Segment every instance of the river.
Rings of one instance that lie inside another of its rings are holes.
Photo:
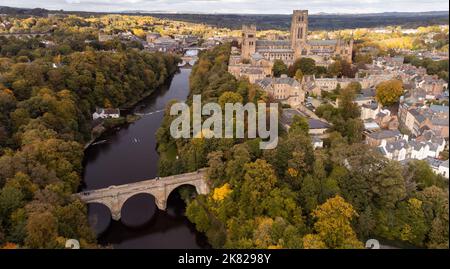
[[[120,129],[103,135],[98,141],[106,140],[106,142],[90,146],[85,152],[83,180],[83,190],[90,190],[140,181],[153,178],[157,175],[159,157],[156,148],[156,139],[155,134],[161,123],[164,115],[163,110],[169,101],[175,99],[184,101],[189,93],[189,81],[190,69],[180,69],[179,73],[175,74],[169,86],[163,87],[137,104],[134,112],[146,114],[151,112],[155,113],[142,116],[139,120]],[[92,204],[88,206],[90,223],[99,235],[98,240],[100,244],[117,248],[205,248],[209,247],[204,235],[196,231],[194,225],[184,216],[185,204],[175,191],[168,199],[167,211],[161,211],[156,208],[153,197],[143,194],[132,197],[123,205],[121,222],[112,220],[110,212],[104,205]]]

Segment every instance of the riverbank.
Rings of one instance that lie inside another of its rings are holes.
[[[110,131],[114,129],[120,128],[127,124],[131,124],[131,123],[135,122],[141,118],[141,116],[135,115],[128,115],[125,117],[121,117],[113,119],[106,119],[92,129],[91,134],[91,140],[87,143],[85,144],[84,149],[85,150],[90,146],[104,134],[108,131]]]
[[[98,139],[107,132],[113,129],[123,127],[124,125],[132,123],[140,119],[141,116],[136,115],[132,114],[127,114],[125,118],[122,116],[116,119],[108,119],[104,120],[99,124],[92,127],[91,134],[91,138],[84,146],[84,151],[90,146]],[[169,87],[173,78],[176,74],[180,72],[180,68],[178,68],[176,72],[170,76],[168,78],[161,86],[154,90],[150,90],[144,93],[138,98],[135,100],[130,101],[121,106],[120,111],[128,111],[136,109],[138,104],[156,92],[162,89]]]

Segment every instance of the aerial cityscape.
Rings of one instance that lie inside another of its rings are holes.
[[[353,5],[347,1],[328,7],[321,1],[261,1],[260,6],[254,1],[207,1],[208,13],[192,3],[141,0],[133,1],[50,1],[0,2],[0,249],[373,249],[449,249],[449,33],[448,2],[393,1],[389,9],[378,0]],[[269,256],[257,256],[254,263],[269,263]]]

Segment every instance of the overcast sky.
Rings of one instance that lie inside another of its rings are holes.
[[[393,11],[406,12],[429,11],[438,11],[449,10],[449,2],[446,0],[359,0],[355,1],[349,0],[0,0],[0,6],[11,6],[16,7],[56,9],[87,11],[104,11],[109,12],[129,10],[156,11],[185,12],[220,13],[250,13],[287,14],[291,13],[293,9],[307,9],[312,13],[326,12],[327,13],[371,13]]]

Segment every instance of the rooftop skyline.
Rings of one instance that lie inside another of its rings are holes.
[[[437,0],[393,0],[389,1],[381,0],[361,0],[356,2],[349,0],[276,0],[168,0],[44,0],[22,0],[18,2],[7,0],[0,0],[0,6],[7,6],[25,8],[42,8],[54,10],[62,9],[69,11],[96,11],[111,12],[134,11],[159,12],[198,13],[228,13],[251,14],[289,14],[295,9],[308,9],[311,14],[320,13],[369,13],[394,12],[415,12],[438,11],[449,11],[449,1]]]

